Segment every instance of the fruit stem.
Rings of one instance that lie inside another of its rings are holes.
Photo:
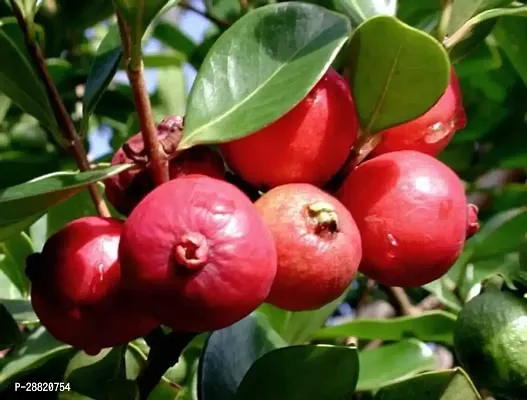
[[[403,288],[399,287],[388,287],[389,291],[398,304],[400,310],[402,314],[410,316],[415,315],[419,315],[421,311],[415,306],[411,302],[408,296]]]
[[[148,158],[151,175],[155,185],[160,185],[169,180],[168,164],[168,160],[164,159],[158,137],[157,129],[154,121],[148,92],[146,86],[144,75],[144,66],[142,60],[136,65],[131,63],[131,56],[132,48],[131,43],[130,28],[117,9],[116,11],[123,51],[123,58],[125,61],[127,74],[133,94],[135,106],[146,151]]]
[[[30,28],[20,8],[15,0],[10,0],[10,4],[12,8],[18,24],[24,36],[25,45],[44,86],[57,124],[63,135],[66,140],[66,145],[73,156],[78,167],[81,172],[88,171],[91,169],[81,137],[79,136],[49,72],[42,52],[38,44],[31,33]],[[96,184],[88,185],[88,189],[97,211],[101,217],[111,217],[110,212]]]
[[[339,231],[339,225],[338,216],[336,212],[333,207],[329,204],[324,202],[317,202],[308,206],[307,209],[309,217],[315,222],[315,233],[320,234],[324,232],[335,233]]]
[[[182,352],[193,339],[196,335],[195,333],[179,332],[172,332],[162,337],[158,337],[156,341],[152,345],[147,360],[146,365],[137,378],[137,383],[140,395],[140,400],[147,400],[150,394],[160,381],[167,370],[177,363]]]

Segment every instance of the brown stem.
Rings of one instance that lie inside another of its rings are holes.
[[[420,310],[412,304],[409,298],[403,288],[399,287],[388,287],[391,294],[396,301],[399,307],[402,314],[405,315],[416,315],[420,314]]]
[[[168,161],[162,154],[156,126],[154,120],[149,96],[144,77],[144,67],[142,61],[138,67],[133,66],[130,62],[132,44],[131,39],[130,30],[127,24],[118,11],[116,11],[117,14],[123,51],[123,57],[125,61],[127,74],[133,94],[135,106],[145,147],[146,153],[148,156],[150,171],[152,175],[153,182],[158,186],[169,180],[168,165]]]
[[[9,0],[19,26],[22,31],[27,49],[34,63],[38,73],[44,85],[53,113],[58,125],[69,144],[69,149],[73,156],[80,171],[88,171],[91,169],[81,137],[79,136],[48,70],[41,50],[38,44],[33,38],[30,32],[29,27],[22,13],[15,0]],[[87,186],[98,213],[101,217],[110,217],[110,212],[96,184]]]
[[[192,5],[186,2],[180,2],[179,7],[193,12],[207,19],[215,24],[219,27],[229,28],[232,24],[231,22],[223,19],[218,18],[213,15],[207,11],[203,11],[196,8]]]

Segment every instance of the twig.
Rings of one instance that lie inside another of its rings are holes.
[[[453,4],[453,0],[441,0],[442,9],[441,16],[437,29],[437,40],[442,41],[445,39],[452,15]]]
[[[157,129],[154,120],[149,95],[146,86],[144,75],[144,66],[141,59],[137,66],[131,63],[131,59],[132,47],[139,44],[131,43],[131,35],[129,27],[126,22],[116,9],[123,51],[123,57],[125,61],[127,74],[133,94],[135,106],[138,117],[146,152],[148,156],[150,170],[152,175],[153,182],[158,186],[169,180],[168,165],[168,160],[163,158],[158,137]]]
[[[193,12],[207,19],[212,22],[219,27],[227,28],[231,26],[232,24],[231,22],[223,19],[218,18],[213,15],[207,11],[203,11],[198,9],[192,5],[187,2],[180,2],[179,7]]]
[[[443,305],[441,301],[435,295],[431,294],[423,299],[419,304],[418,302],[417,308],[422,311],[434,310],[435,309],[443,308]]]
[[[69,144],[69,149],[73,156],[80,171],[89,171],[91,168],[81,138],[77,132],[47,68],[43,54],[38,44],[31,35],[30,29],[20,9],[15,0],[9,0],[19,26],[22,31],[27,49],[33,61],[44,86],[57,123],[63,134]],[[99,215],[103,217],[110,217],[110,212],[96,184],[87,186]]]
[[[393,297],[396,301],[403,315],[420,315],[420,310],[412,304],[404,289],[400,287],[388,287],[389,291]]]
[[[148,357],[146,366],[141,372],[137,380],[141,400],[146,400],[152,391],[162,378],[165,372],[171,367],[177,363],[182,352],[185,348],[192,340],[197,335],[193,333],[173,332],[165,336],[151,347]]]

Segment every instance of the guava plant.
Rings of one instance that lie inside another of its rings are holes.
[[[527,118],[527,4],[508,0],[372,0],[296,1],[208,0],[199,4],[166,0],[139,1],[7,0],[0,4],[0,398],[202,400],[384,400],[527,399]],[[192,13],[208,20],[211,27],[200,42],[190,39],[180,26],[181,13]],[[107,155],[92,157],[93,138],[103,128],[112,130]],[[183,67],[187,64],[198,72],[187,96]],[[158,87],[148,92],[146,71],[156,71]],[[145,52],[145,44],[155,39],[161,46],[157,53]],[[128,80],[113,79],[122,72]]]

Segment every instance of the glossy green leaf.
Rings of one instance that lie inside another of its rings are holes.
[[[54,83],[60,91],[65,86],[69,88],[74,84],[75,72],[72,64],[67,61],[63,59],[57,58],[46,59],[46,65]]]
[[[405,400],[409,399],[430,400],[482,400],[467,374],[460,367],[455,369],[424,373],[398,383],[385,387],[375,394],[374,400]]]
[[[258,311],[266,315],[275,331],[279,333],[289,344],[299,344],[304,343],[307,339],[311,338],[314,332],[321,328],[328,318],[335,310],[342,301],[345,294],[334,301],[316,310],[296,312],[288,311],[278,308],[270,304],[265,303],[257,309]]]
[[[235,400],[317,400],[325,398],[335,400],[347,400],[351,398],[357,383],[359,366],[358,361],[357,349],[353,347],[318,345],[304,345],[300,346],[291,346],[269,352],[255,362],[244,377],[237,392]]]
[[[500,18],[493,32],[494,36],[498,42],[500,47],[510,61],[525,84],[527,86],[527,40],[525,39],[527,34],[527,20],[523,17],[509,17],[505,18]]]
[[[380,15],[396,16],[397,0],[382,0],[378,1],[364,0],[338,0],[337,5],[351,20],[356,25],[358,25],[372,17]]]
[[[20,38],[14,38],[9,35],[17,31],[13,29],[15,22],[11,20],[0,20],[0,53],[5,60],[9,60],[9,63],[2,63],[0,70],[0,91],[9,97],[16,104],[26,112],[33,116],[53,131],[56,130],[56,123],[44,87],[37,75],[32,64],[26,55],[26,51],[18,46],[20,42]],[[18,30],[18,35],[22,35]]]
[[[4,305],[0,303],[0,350],[8,349],[22,341],[24,337],[18,325]]]
[[[469,20],[473,17],[483,13],[484,11],[509,5],[514,1],[511,0],[454,0],[453,2],[450,21],[446,32],[449,37],[457,31]]]
[[[45,362],[70,350],[71,347],[54,339],[42,326],[27,337],[24,343],[18,347],[5,358],[4,363],[0,371],[0,391],[30,372],[45,363]]]
[[[368,134],[375,133],[418,117],[435,104],[447,87],[450,67],[446,52],[440,43],[431,36],[388,16],[378,16],[368,20],[356,29],[350,41],[350,84],[362,130]]]
[[[224,329],[212,332],[206,343],[200,362],[199,375],[199,388],[200,398],[208,400],[226,400],[233,399],[240,383],[252,364],[259,358],[270,351],[287,345],[279,335],[273,330],[264,316],[255,314],[251,314],[235,324]]]
[[[88,185],[117,174],[131,167],[130,163],[125,165],[114,166],[83,172],[60,172],[48,175],[23,184],[0,190],[0,207],[2,211],[0,218],[0,240],[5,239],[7,234],[11,234],[14,226],[22,229],[34,221],[52,206],[74,195]]]
[[[199,72],[189,96],[185,121],[185,132],[179,147],[183,149],[199,144],[226,142],[248,135],[277,119],[291,109],[302,100],[323,75],[348,37],[350,29],[349,23],[344,17],[314,5],[296,2],[288,2],[261,7],[245,15],[227,30],[212,47]]]
[[[453,314],[442,311],[431,311],[415,316],[407,316],[388,319],[356,319],[350,322],[335,326],[326,327],[316,332],[314,336],[317,339],[322,339],[346,337],[356,337],[362,339],[379,339],[387,341],[396,341],[412,337],[425,341],[431,341],[451,343],[452,341],[453,330],[456,318]]]
[[[410,339],[393,344],[384,345],[374,349],[366,350],[359,352],[359,363],[360,367],[359,378],[357,386],[357,391],[365,391],[376,390],[424,371],[435,369],[435,358],[433,352],[425,343]]]
[[[185,79],[182,66],[175,66],[168,68],[163,68],[158,71],[159,79],[163,84],[159,86],[156,93],[160,103],[155,107],[155,111],[159,114],[157,120],[161,120],[165,115],[184,115],[185,113],[186,102]]]
[[[118,26],[114,23],[108,30],[107,34],[99,46],[91,67],[85,87],[85,91],[83,99],[83,110],[82,133],[86,134],[89,119],[101,97],[115,75],[122,57],[121,39],[120,39]]]
[[[17,323],[25,325],[28,324],[32,324],[38,322],[39,320],[34,311],[31,304],[30,300],[20,299],[0,299],[0,304],[6,308],[12,316]]]
[[[398,0],[397,9],[397,17],[404,22],[412,26],[432,34],[436,29],[441,13],[441,3],[438,1],[421,1],[417,2],[414,0]]]
[[[30,284],[28,279],[25,274],[25,262],[27,257],[34,252],[34,249],[31,240],[27,234],[23,232],[19,234],[11,237],[0,243],[0,268],[4,273],[17,288],[24,297],[29,296],[29,288]]]
[[[506,254],[518,250],[522,242],[527,231],[527,207],[520,207],[522,208],[513,209],[500,214],[495,215],[492,219],[488,221],[473,239],[473,254],[470,261],[480,260]]]

